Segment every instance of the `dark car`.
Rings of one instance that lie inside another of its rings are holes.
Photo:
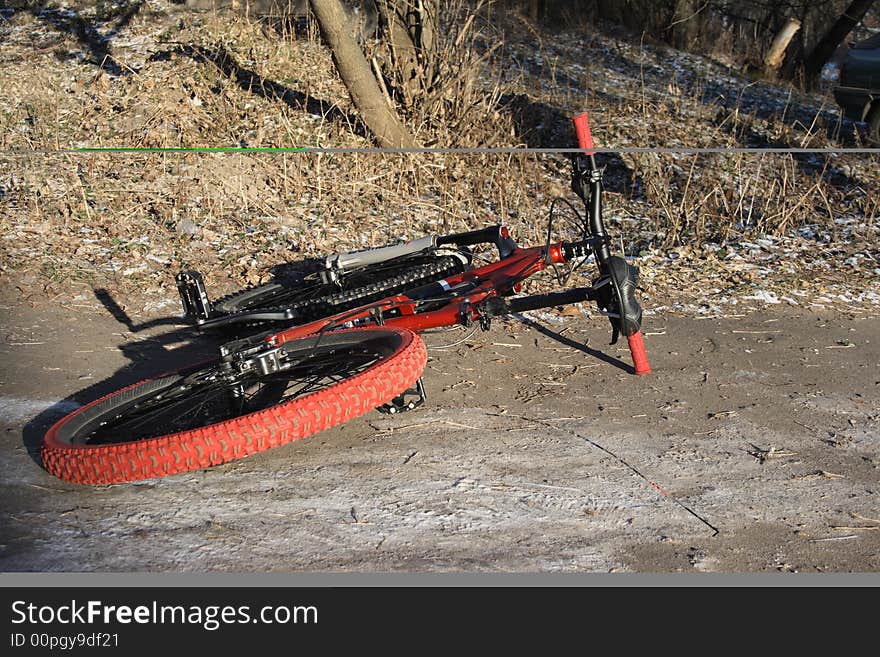
[[[856,121],[867,122],[869,127],[868,135],[870,140],[876,144],[880,144],[880,33],[866,40],[853,45],[850,49],[841,67],[838,85],[834,90],[835,99],[843,110],[846,117]]]

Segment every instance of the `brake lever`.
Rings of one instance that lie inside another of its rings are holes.
[[[612,319],[612,336],[611,341],[608,345],[615,345],[619,338],[619,329]]]

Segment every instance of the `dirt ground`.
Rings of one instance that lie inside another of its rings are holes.
[[[568,192],[570,172],[565,158],[538,155],[328,155],[70,153],[77,147],[371,146],[354,128],[353,106],[317,33],[222,13],[192,13],[164,0],[104,3],[62,0],[0,13],[0,150],[0,346],[0,571],[355,571],[880,572],[880,370],[877,157],[863,154],[623,153],[608,157],[606,211],[615,246],[640,265],[652,376],[634,378],[625,346],[608,347],[608,323],[598,315],[541,313],[495,325],[490,333],[428,335],[427,405],[396,418],[375,412],[325,433],[220,467],[133,484],[91,487],[64,483],[40,468],[38,447],[48,426],[79,405],[129,383],[206,358],[217,346],[178,323],[174,273],[197,267],[220,294],[268,279],[276,262],[505,222],[522,243],[542,243],[551,197]],[[827,87],[808,94],[748,77],[729,64],[592,27],[541,28],[514,18],[481,27],[498,47],[478,79],[497,81],[506,100],[488,112],[469,110],[418,135],[436,146],[571,147],[570,116],[588,109],[598,144],[604,147],[837,147],[862,145],[864,128],[842,119]]]
[[[427,405],[396,417],[373,412],[342,427],[224,466],[140,483],[95,487],[66,484],[40,468],[36,449],[47,426],[81,401],[212,352],[210,341],[161,319],[177,312],[174,302],[148,313],[107,309],[120,299],[23,302],[7,294],[0,307],[0,485],[2,489],[0,565],[1,571],[364,571],[863,572],[880,570],[880,337],[874,316],[808,312],[778,305],[739,316],[648,315],[645,328],[654,374],[638,379],[627,372],[628,356],[623,345],[608,347],[606,320],[588,315],[565,317],[548,314],[499,324],[454,348],[438,348],[465,337],[457,332],[428,335]],[[714,526],[719,534],[649,484],[651,480]],[[599,444],[644,474],[646,480],[586,440]]]

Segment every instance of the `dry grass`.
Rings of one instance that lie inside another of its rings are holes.
[[[689,244],[721,243],[742,238],[748,234],[781,236],[807,224],[819,224],[834,232],[840,217],[871,222],[880,211],[877,197],[870,192],[872,182],[856,178],[846,182],[846,189],[829,181],[831,177],[846,178],[835,159],[784,154],[756,155],[737,153],[701,155],[640,154],[633,158],[633,172],[643,181],[654,239],[647,246],[663,249]]]
[[[157,0],[149,2],[114,37],[108,53],[119,69],[97,61],[79,36],[27,11],[14,14],[0,39],[4,81],[0,91],[0,213],[0,278],[27,294],[54,295],[95,286],[173,298],[173,274],[182,267],[202,268],[212,289],[222,291],[264,279],[273,264],[341,249],[359,248],[428,232],[458,231],[503,221],[523,243],[541,243],[550,199],[568,189],[566,159],[552,155],[226,154],[39,154],[33,150],[91,146],[369,146],[328,54],[311,30],[226,13],[184,14]],[[855,286],[877,266],[878,167],[857,156],[810,158],[796,156],[626,154],[609,161],[608,215],[615,235],[625,235],[629,254],[651,254],[642,260],[652,294],[662,294],[670,249],[677,256],[676,267],[728,267],[732,285],[748,280],[721,254],[744,238],[790,235],[802,225],[814,226],[845,254],[863,253],[857,272],[842,267],[841,276]],[[600,90],[610,72],[581,54],[602,45],[579,33],[549,35],[522,18],[505,23],[495,18],[493,27],[481,20],[448,36],[462,48],[446,55],[448,87],[411,116],[422,138],[437,145],[505,146],[522,144],[509,112],[493,105],[499,91],[526,96],[550,118],[590,108],[600,145],[733,146],[759,139],[765,144],[829,145],[828,127],[822,118],[801,126],[699,101],[697,90],[682,91],[674,79],[660,87],[650,82],[650,69],[662,55],[622,42],[615,47],[644,66],[642,88],[619,86],[619,96],[592,94],[586,100],[571,81]],[[793,282],[807,270],[806,260],[789,273]],[[488,59],[486,43],[503,43]],[[101,34],[111,33],[113,22],[96,27]],[[540,55],[539,68],[528,62]]]
[[[356,249],[431,232],[464,231],[505,218],[526,238],[535,238],[527,228],[541,224],[538,183],[507,188],[510,174],[538,180],[538,165],[532,157],[502,168],[488,155],[453,156],[311,154],[260,155],[127,153],[115,154],[6,156],[0,160],[0,174],[9,203],[0,217],[4,270],[33,273],[56,289],[63,282],[97,283],[108,278],[119,289],[164,286],[180,268],[196,267],[207,273],[209,284],[224,286],[258,281],[272,264],[342,249]]]
[[[501,94],[500,75],[492,56],[503,40],[499,27],[492,22],[491,0],[448,0],[442,4],[442,16],[434,47],[422,51],[417,69],[421,92],[414,96],[403,91],[409,86],[400,67],[392,65],[394,57],[389,45],[381,41],[367,48],[377,70],[383,70],[388,80],[387,88],[398,91],[393,102],[423,145],[441,147],[499,147],[508,145],[512,127],[509,117],[498,111]]]

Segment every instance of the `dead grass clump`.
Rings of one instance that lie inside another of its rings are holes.
[[[501,221],[509,224],[524,244],[540,239],[545,200],[539,192],[541,175],[536,157],[511,158],[503,167],[490,154],[452,155],[305,153],[270,155],[124,153],[68,155],[54,154],[4,157],[0,162],[0,179],[7,210],[0,214],[4,238],[0,243],[0,256],[6,269],[54,289],[64,284],[109,286],[128,291],[166,290],[179,268],[200,268],[214,290],[224,290],[266,279],[273,265],[341,250],[352,250],[433,233],[464,231]]]
[[[818,155],[718,153],[701,155],[639,154],[629,158],[638,190],[644,190],[643,203],[654,235],[645,247],[665,249],[686,244],[699,245],[708,242],[720,244],[753,236],[770,235],[781,236],[807,225],[819,225],[836,237],[839,222],[851,219],[867,222],[876,221],[878,210],[877,199],[867,191],[873,183],[848,176],[849,168],[840,161],[844,158]],[[631,197],[618,201],[624,205],[635,198]]]
[[[499,76],[490,66],[493,53],[503,42],[490,19],[489,2],[481,0],[474,5],[464,0],[454,0],[443,4],[436,47],[426,61],[424,93],[419,95],[411,106],[405,108],[409,122],[426,144],[446,147],[507,146],[507,140],[512,131],[509,118],[497,111],[501,95]]]

